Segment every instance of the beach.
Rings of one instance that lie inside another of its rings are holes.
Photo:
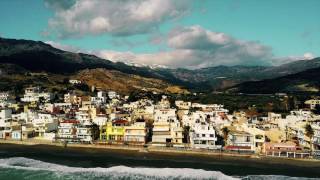
[[[66,147],[59,145],[37,144],[32,144],[26,145],[14,143],[4,143],[3,140],[0,144],[0,158],[4,159],[17,158],[23,158],[60,165],[77,168],[109,168],[122,166],[132,168],[136,167],[143,168],[152,168],[161,169],[165,168],[201,170],[208,171],[221,172],[226,175],[232,177],[245,177],[251,175],[265,175],[280,176],[314,178],[320,177],[320,162],[316,160],[304,160],[279,158],[243,156],[232,156],[202,153],[193,153],[174,151],[142,151],[138,148],[110,147],[93,147],[81,145],[70,144]]]

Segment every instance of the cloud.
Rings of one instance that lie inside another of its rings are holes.
[[[74,47],[76,46],[66,45],[56,42],[52,41],[47,41],[44,43],[51,45],[51,46],[56,48],[59,49],[66,51],[77,53],[83,52],[84,53],[89,53],[89,51],[84,50],[80,48]]]
[[[283,57],[274,57],[272,60],[273,65],[279,65],[292,62],[300,60],[311,60],[315,58],[316,57],[313,53],[309,52],[307,52],[302,55],[294,55]]]
[[[168,44],[171,47],[177,49],[215,49],[221,47],[225,45],[231,41],[231,38],[223,33],[218,33],[206,30],[199,26],[190,26],[192,27],[178,28],[177,28],[173,30],[169,33]]]
[[[308,52],[304,54],[303,57],[304,60],[310,60],[315,58],[315,55],[312,53]]]
[[[156,30],[160,24],[168,20],[172,20],[180,17],[184,15],[189,11],[190,5],[189,0],[75,0],[71,1],[65,0],[60,1],[52,0],[45,0],[46,6],[52,9],[55,13],[54,17],[49,20],[48,27],[49,31],[61,38],[76,37],[80,37],[88,35],[97,35],[105,33],[109,33],[116,36],[126,36],[151,32]]]
[[[193,69],[221,65],[271,65],[273,56],[271,48],[263,45],[258,42],[250,41],[244,41],[236,39],[226,34],[207,30],[199,26],[192,26],[188,27],[182,27],[174,29],[168,33],[166,40],[167,45],[172,49],[170,50],[152,53],[147,53],[137,54],[129,52],[102,51],[98,56],[116,61],[130,61],[134,63],[139,63],[152,65],[157,64],[175,68],[180,67],[189,68]]]
[[[77,0],[44,0],[45,6],[56,11],[59,11],[68,9],[74,5],[76,1]]]
[[[272,49],[269,47],[255,41],[246,41],[238,39],[224,33],[211,31],[208,30],[196,25],[197,26],[183,27],[176,28],[170,31],[167,35],[163,35],[163,41],[170,49],[152,53],[136,53],[128,51],[124,52],[109,50],[85,51],[85,50],[60,44],[59,43],[47,42],[57,48],[74,52],[80,52],[92,54],[102,58],[114,61],[128,62],[132,63],[148,65],[162,65],[174,68],[187,68],[191,69],[202,68],[221,65],[260,65],[278,65],[298,60],[309,59],[313,59],[314,55],[311,53],[306,53],[302,56],[275,57],[272,53]]]

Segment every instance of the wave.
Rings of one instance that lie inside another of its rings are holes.
[[[26,171],[40,172],[40,174],[49,175],[53,178],[60,179],[98,179],[102,178],[107,179],[206,179],[229,180],[238,179],[224,174],[218,171],[206,171],[201,169],[181,168],[155,168],[135,167],[119,166],[115,166],[108,168],[103,168],[99,167],[95,168],[89,168],[73,167],[50,163],[32,159],[21,157],[14,157],[12,158],[0,159],[0,167],[7,169],[13,169],[20,170],[29,175],[30,173],[26,173]],[[31,174],[33,176],[35,175]]]
[[[218,171],[208,171],[200,169],[182,168],[154,168],[138,167],[116,166],[105,168],[98,167],[92,168],[72,167],[58,164],[50,163],[32,159],[21,157],[14,157],[10,158],[0,159],[0,179],[138,179],[177,179],[205,179],[228,180],[242,179],[245,180],[278,180],[287,179],[292,180],[309,179],[307,178],[298,178],[285,176],[271,175],[251,175],[244,177],[234,177],[226,175]]]

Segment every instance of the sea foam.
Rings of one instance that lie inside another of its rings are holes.
[[[301,179],[306,180],[310,178],[293,177],[274,175],[249,175],[245,177],[234,177],[226,175],[218,171],[208,171],[200,169],[182,168],[156,168],[138,167],[116,166],[105,168],[100,167],[92,168],[72,167],[58,164],[50,163],[32,159],[21,157],[14,157],[10,158],[0,159],[0,173],[12,174],[13,169],[16,173],[24,174],[23,179],[32,179],[36,176],[40,179],[114,179],[175,179],[205,179],[228,180],[240,179],[249,180],[296,180]]]
[[[112,179],[206,179],[229,180],[238,179],[224,174],[218,171],[206,171],[201,169],[181,168],[154,168],[138,167],[116,166],[105,168],[98,167],[94,168],[89,168],[73,167],[45,162],[37,160],[21,157],[14,157],[12,158],[0,159],[0,167],[5,168],[13,168],[22,170],[37,171],[49,171],[54,173],[60,177],[65,175],[70,177],[71,174],[78,177],[74,179],[84,179],[90,177],[104,177]]]

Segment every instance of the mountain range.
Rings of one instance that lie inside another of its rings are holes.
[[[242,93],[253,94],[271,94],[285,92],[293,92],[298,93],[296,92],[311,93],[318,93],[320,90],[320,67],[316,68],[310,69],[297,73],[276,78],[263,80],[259,81],[254,81],[241,83],[229,89],[229,91],[233,91]]]
[[[316,58],[312,60],[300,60],[278,66],[221,66],[211,67],[193,70],[180,68],[176,69],[147,67],[139,67],[120,62],[114,62],[91,55],[80,53],[74,53],[65,51],[55,48],[48,44],[38,41],[10,39],[0,38],[0,64],[11,64],[11,70],[15,65],[16,72],[22,69],[32,72],[42,72],[67,76],[76,76],[84,73],[93,78],[96,76],[104,76],[108,78],[107,74],[109,75],[109,79],[116,84],[122,79],[121,84],[125,84],[124,79],[128,79],[128,82],[132,82],[131,87],[139,87],[130,89],[140,89],[144,87],[137,82],[147,79],[164,85],[161,88],[173,86],[178,87],[184,87],[192,91],[199,91],[206,92],[217,91],[228,89],[243,91],[247,91],[246,86],[257,83],[260,85],[267,82],[271,83],[272,79],[278,80],[282,77],[287,78],[291,78],[294,74],[320,67],[320,58]],[[147,87],[157,89],[161,86],[149,86],[154,83],[149,83]],[[94,73],[89,69],[98,69],[100,73]],[[115,77],[110,78],[111,74]],[[1,71],[7,71],[2,68]],[[81,78],[86,79],[83,75]],[[249,83],[247,81],[254,81]],[[136,79],[132,79],[134,76]],[[102,79],[102,77],[97,78]]]

